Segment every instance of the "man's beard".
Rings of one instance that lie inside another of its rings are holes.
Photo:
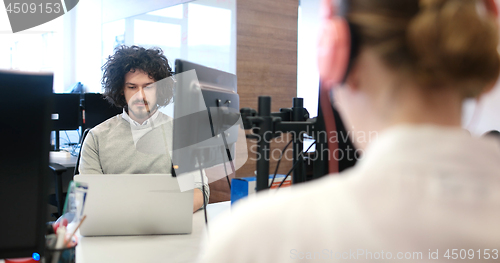
[[[157,108],[157,105],[152,105],[146,102],[147,104],[143,106],[145,107],[138,107],[133,105],[138,102],[140,103],[143,101],[134,101],[136,102],[132,103],[132,107],[128,106],[128,111],[129,115],[133,114],[132,115],[139,119],[145,119],[149,118],[152,114],[154,114]]]

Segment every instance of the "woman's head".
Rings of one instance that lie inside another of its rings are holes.
[[[500,61],[497,49],[499,36],[492,1],[484,0],[348,0],[339,1],[323,0],[324,28],[320,41],[320,57],[320,70],[322,79],[328,83],[331,78],[332,67],[322,61],[330,59],[328,50],[334,48],[324,39],[335,39],[336,30],[329,30],[335,18],[341,4],[343,16],[349,25],[355,47],[346,81],[349,86],[363,93],[372,104],[380,104],[383,96],[386,102],[395,102],[408,92],[421,95],[421,103],[432,102],[432,97],[453,94],[460,103],[464,98],[475,97],[492,87],[500,73]],[[373,111],[383,119],[384,112]],[[374,75],[374,79],[368,80],[370,74]],[[380,109],[381,104],[372,106]]]

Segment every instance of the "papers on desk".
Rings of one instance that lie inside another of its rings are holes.
[[[71,157],[71,156],[70,152],[64,151],[50,151],[50,159],[70,159]]]

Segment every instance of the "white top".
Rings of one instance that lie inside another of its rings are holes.
[[[338,262],[352,260],[356,262],[375,260],[379,262],[408,262],[408,258],[417,260],[412,262],[426,262],[430,257],[439,259],[431,262],[441,262],[454,257],[472,256],[474,260],[482,262],[489,256],[490,260],[498,261],[500,256],[500,149],[494,140],[472,138],[462,130],[432,126],[400,126],[388,130],[369,146],[363,159],[352,169],[341,175],[333,175],[295,187],[276,195],[262,194],[236,205],[231,216],[219,221],[211,228],[209,241],[206,245],[201,262],[233,263],[240,262],[303,262],[312,259]]]
[[[130,117],[124,108],[123,111],[121,115],[123,119],[132,124],[136,126],[146,126],[144,125],[152,126],[152,122],[156,121],[159,115],[159,111],[160,112],[157,108],[155,113],[141,124],[130,118]]]

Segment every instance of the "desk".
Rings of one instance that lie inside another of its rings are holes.
[[[77,161],[78,157],[73,156],[68,153],[67,152],[68,157],[67,155],[66,157],[66,152],[51,152],[50,155],[50,161],[48,162],[57,163],[68,168],[74,168]]]
[[[60,215],[62,214],[62,207],[64,203],[63,186],[67,186],[69,182],[68,180],[72,180],[73,171],[78,158],[73,156],[66,152],[50,152],[50,156],[49,167],[55,169],[54,179],[54,191],[56,194],[55,203],[58,209],[57,214]],[[66,178],[67,178],[66,182],[63,182],[63,173],[67,174]]]
[[[193,229],[191,235],[162,235],[140,236],[124,236],[102,237],[83,237],[79,236],[79,244],[76,249],[76,263],[97,263],[104,262],[109,263],[118,262],[122,263],[133,262],[177,262],[195,262],[200,252],[201,246],[201,241],[206,237],[207,233],[204,220],[204,215],[203,211],[197,211],[193,216]],[[209,223],[220,214],[230,209],[230,201],[211,204],[207,205],[207,214]]]

